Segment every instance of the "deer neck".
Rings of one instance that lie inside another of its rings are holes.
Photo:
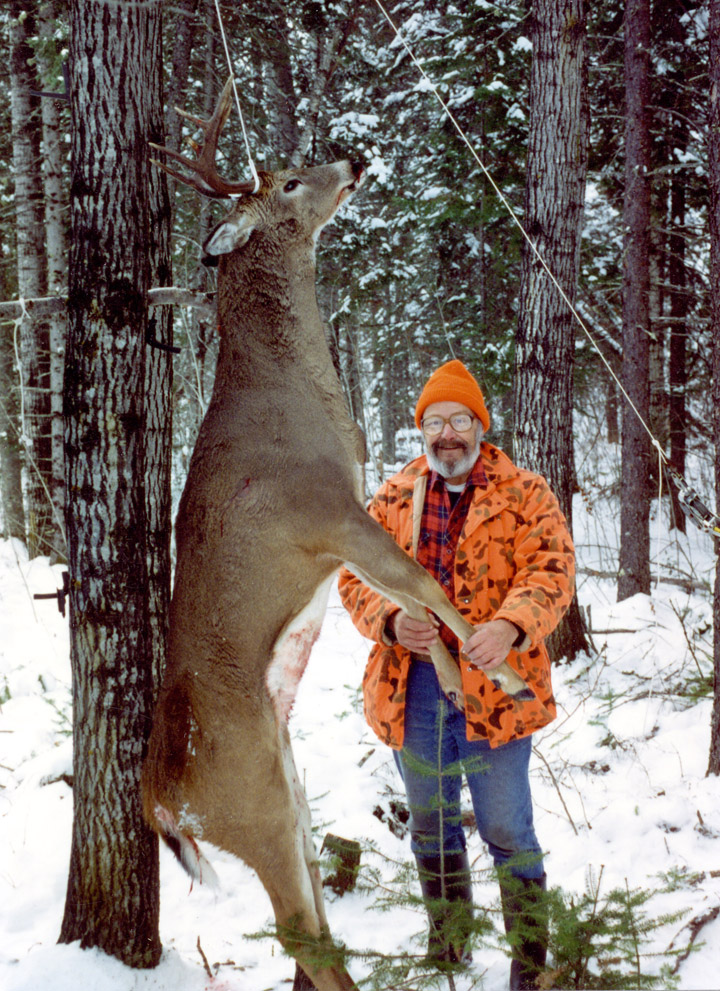
[[[218,313],[221,346],[217,371],[228,362],[235,372],[258,375],[259,367],[266,363],[276,377],[279,363],[306,361],[328,352],[316,298],[314,243],[307,241],[286,243],[281,237],[253,236],[244,248],[220,259]]]

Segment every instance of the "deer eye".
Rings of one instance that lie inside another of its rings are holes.
[[[283,190],[285,193],[289,193],[297,188],[302,184],[300,180],[296,178],[290,180],[284,185]]]

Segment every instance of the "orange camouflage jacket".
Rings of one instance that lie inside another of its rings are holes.
[[[508,657],[508,663],[519,672],[536,694],[535,700],[515,702],[494,685],[481,670],[472,669],[461,659],[468,739],[486,739],[493,747],[527,735],[549,723],[557,714],[551,686],[550,664],[543,640],[557,625],[572,599],[574,584],[574,549],[566,521],[544,478],[516,467],[501,450],[483,441],[481,453],[489,487],[475,490],[455,555],[453,602],[473,626],[499,617],[509,620],[525,631],[526,638]],[[398,609],[394,603],[368,588],[343,567],[338,578],[341,598],[359,632],[374,642],[363,679],[365,718],[381,740],[395,749],[402,748],[404,732],[404,702],[411,655],[407,649],[388,641],[385,631],[386,621]],[[425,456],[419,457],[382,485],[367,509],[409,555],[416,555],[429,470]]]

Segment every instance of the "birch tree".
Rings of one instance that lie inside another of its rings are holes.
[[[534,0],[532,8],[533,55],[530,88],[530,123],[524,220],[529,236],[571,303],[575,298],[580,262],[580,244],[587,163],[587,93],[584,0]],[[519,463],[546,476],[571,524],[574,480],[573,435],[573,362],[575,327],[571,309],[528,245],[523,249],[517,335],[514,410],[515,456]],[[554,658],[571,657],[588,647],[576,598],[563,621],[548,642]]]
[[[167,369],[149,367],[147,293],[152,272],[162,268],[163,238],[149,230],[164,219],[149,214],[161,198],[148,186],[149,137],[156,135],[160,52],[160,4],[121,4],[72,0],[70,7],[72,179],[68,357],[65,387],[65,403],[71,647],[74,723],[74,813],[70,870],[60,940],[98,948],[132,966],[151,967],[159,961],[157,840],[142,819],[139,783],[140,769],[150,725],[158,652],[153,646],[157,559],[168,533],[167,523],[155,518],[148,522],[148,498],[157,498],[153,477],[159,445],[146,443],[147,435],[163,431],[163,404],[148,392],[167,387]]]

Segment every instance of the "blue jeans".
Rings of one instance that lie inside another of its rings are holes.
[[[466,841],[461,822],[460,794],[463,774],[468,783],[479,834],[488,847],[496,866],[505,865],[516,877],[539,878],[544,874],[542,854],[534,829],[528,770],[532,741],[526,737],[492,749],[485,740],[467,741],[465,716],[453,706],[440,689],[433,664],[414,660],[410,670],[405,707],[405,734],[403,750],[393,752],[405,786],[409,805],[412,849],[416,856],[436,856],[441,852],[454,853],[466,850]]]

